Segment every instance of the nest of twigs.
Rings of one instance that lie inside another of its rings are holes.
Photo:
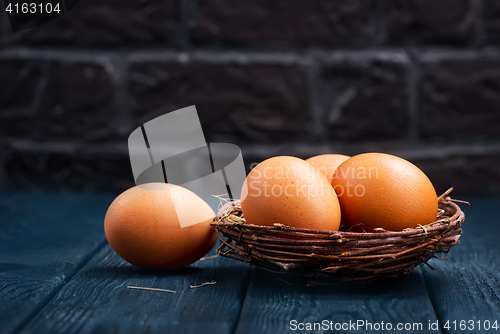
[[[288,227],[282,224],[274,224],[274,226],[263,226],[247,224],[242,213],[239,201],[227,201],[220,209],[212,224],[219,234],[222,244],[217,251],[219,255],[253,264],[273,272],[303,276],[310,283],[330,282],[335,283],[347,281],[354,282],[368,282],[383,277],[397,276],[409,272],[419,265],[424,264],[431,258],[445,259],[449,250],[458,243],[462,232],[461,225],[464,221],[464,214],[456,202],[468,203],[446,197],[448,192],[438,198],[439,210],[437,220],[427,225],[395,232],[377,228],[375,232],[352,232],[344,230],[332,231]],[[445,253],[445,257],[437,257],[437,253]]]

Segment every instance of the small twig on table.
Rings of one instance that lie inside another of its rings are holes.
[[[145,287],[127,286],[128,289],[146,290],[149,291],[156,291],[163,292],[176,293],[176,291],[165,289],[151,288]]]
[[[278,279],[281,281],[282,281],[289,285],[293,285],[293,284],[279,277],[275,277]]]
[[[204,257],[203,257],[199,260],[207,260],[219,257],[219,255],[217,254],[215,255]]]
[[[213,285],[217,283],[216,281],[212,281],[210,282],[206,282],[196,286],[191,285],[190,287],[193,289],[193,288],[197,288],[202,287],[208,285]]]

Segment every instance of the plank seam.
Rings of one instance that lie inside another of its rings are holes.
[[[241,315],[243,308],[248,292],[249,287],[252,279],[254,276],[255,271],[255,267],[253,266],[252,266],[250,274],[246,282],[243,300],[242,300],[238,314],[237,319],[237,320],[234,325],[234,326],[231,331],[231,333],[235,334],[236,332],[240,321]]]
[[[18,325],[15,326],[11,332],[13,334],[17,334],[23,330],[34,318],[38,314],[56,297],[59,291],[70,281],[71,281],[76,274],[93,258],[96,256],[99,251],[103,249],[107,243],[107,240],[105,239],[92,251],[81,261],[79,265],[76,266],[72,273],[69,274],[63,282],[53,289],[53,291],[32,311],[26,316],[24,320],[20,321]]]
[[[423,284],[428,297],[430,302],[433,309],[433,311],[439,323],[439,327],[440,333],[448,333],[448,331],[444,331],[444,328],[442,328],[442,320],[437,311],[437,306],[431,297],[427,285],[427,279],[424,277],[426,276],[425,271],[422,264],[422,266],[420,268],[422,276]]]

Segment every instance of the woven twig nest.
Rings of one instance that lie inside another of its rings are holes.
[[[228,202],[222,206],[212,225],[219,234],[222,244],[217,250],[219,255],[253,264],[273,272],[304,276],[309,282],[329,282],[336,283],[345,281],[368,282],[382,277],[395,276],[409,272],[420,264],[425,263],[439,253],[448,253],[449,249],[458,244],[465,216],[461,209],[455,202],[463,202],[447,197],[440,197],[439,202],[440,214],[435,222],[416,228],[396,232],[378,229],[374,232],[357,232],[341,231],[332,231],[295,228],[279,224],[272,226],[261,226],[246,223],[242,214],[239,201]]]

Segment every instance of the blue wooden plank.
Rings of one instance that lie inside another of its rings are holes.
[[[300,324],[312,324],[313,332],[326,332],[335,330],[336,324],[342,324],[336,329],[342,332],[368,332],[372,330],[378,332],[394,332],[399,323],[410,323],[411,328],[403,332],[414,333],[425,332],[428,327],[429,321],[433,322],[437,320],[426,292],[421,273],[419,267],[410,274],[397,279],[388,279],[381,282],[364,285],[345,284],[333,286],[316,286],[310,287],[287,278],[287,283],[273,274],[260,269],[255,270],[248,289],[236,333],[288,333],[292,330],[299,329]],[[364,324],[357,327],[357,321],[364,321]],[[392,326],[392,330],[388,330],[387,325]],[[385,327],[376,327],[381,326],[384,321]],[[422,329],[418,328],[421,323]]]
[[[464,332],[460,325],[475,332],[483,332],[485,323],[492,325],[496,320],[500,331],[500,244],[499,240],[500,232],[500,223],[496,209],[500,207],[500,198],[496,198],[470,198],[471,207],[461,206],[466,214],[461,243],[452,249],[444,263],[440,265],[441,261],[434,259],[429,263],[439,268],[439,270],[432,270],[425,268],[424,273],[425,282],[442,327],[448,322],[449,327],[444,330],[451,333]]]
[[[137,268],[125,262],[116,255],[110,247],[106,246],[66,284],[36,317],[25,327],[21,333],[111,333],[233,333],[236,325],[248,282],[251,267],[242,263],[220,257],[199,261],[186,268],[172,271],[154,271]],[[136,290],[127,289],[129,285],[173,290],[177,293]],[[216,284],[193,289],[189,285],[196,285],[216,280]]]
[[[60,288],[105,242],[103,230],[103,217],[114,196],[106,195],[97,196],[85,195],[32,195],[16,193],[0,193],[0,333],[16,332],[37,312],[41,309]]]
[[[123,262],[107,245],[81,269],[82,266],[104,240],[101,221],[112,197],[78,196],[71,197],[14,195],[4,196],[0,196],[0,334],[21,328],[23,333],[41,332],[54,333],[99,333],[232,332],[289,332],[291,319],[306,324],[326,320],[336,323],[363,320],[373,324],[390,323],[395,327],[399,322],[422,323],[424,331],[429,322],[465,315],[471,320],[499,320],[499,246],[496,239],[499,231],[498,221],[492,218],[491,210],[500,204],[499,199],[472,200],[473,206],[466,210],[467,216],[462,244],[453,249],[448,260],[435,271],[424,269],[424,278],[420,269],[399,280],[390,280],[370,285],[344,285],[329,287],[307,287],[287,279],[292,285],[277,279],[275,275],[259,270],[254,270],[248,292],[245,296],[250,266],[223,258],[201,261],[187,268],[171,272],[161,272],[141,270]],[[134,285],[173,289],[177,294],[128,290],[125,285]],[[216,279],[217,284],[192,290],[188,286]],[[430,293],[432,305],[427,295],[426,287]]]

